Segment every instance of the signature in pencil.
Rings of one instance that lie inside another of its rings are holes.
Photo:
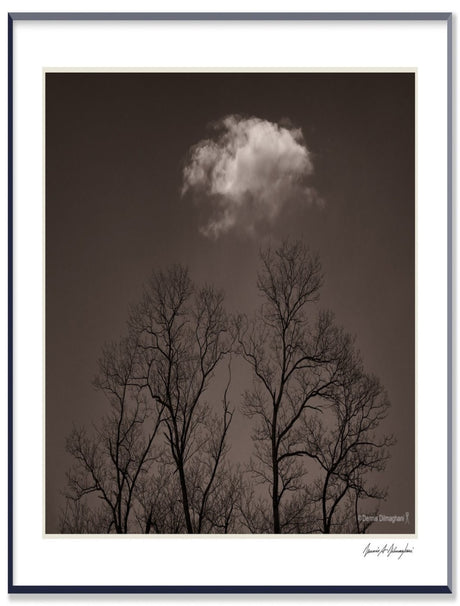
[[[403,547],[399,546],[394,543],[381,545],[375,545],[368,543],[363,550],[363,557],[372,556],[379,558],[389,557],[393,556],[399,560],[406,554],[412,554],[414,550],[414,547],[408,543]]]

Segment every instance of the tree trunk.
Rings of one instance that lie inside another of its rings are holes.
[[[279,534],[281,531],[280,527],[279,508],[278,494],[279,488],[278,467],[277,462],[275,459],[273,462],[273,493],[272,497],[273,515],[273,529],[275,534]]]
[[[182,496],[182,500],[186,525],[187,533],[191,534],[194,533],[191,520],[189,507],[187,490],[184,471],[182,460],[178,466],[181,488]]]

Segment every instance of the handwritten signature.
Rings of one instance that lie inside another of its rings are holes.
[[[381,556],[386,557],[395,556],[398,560],[402,558],[404,554],[412,554],[415,548],[407,543],[403,548],[399,546],[394,543],[390,544],[379,545],[375,546],[370,543],[368,543],[363,551],[363,557],[372,556],[376,556],[377,558]]]

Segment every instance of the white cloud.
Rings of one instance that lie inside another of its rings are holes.
[[[286,204],[305,204],[315,199],[315,191],[306,185],[306,181],[313,171],[311,155],[306,146],[301,129],[294,127],[288,120],[278,124],[254,117],[246,118],[231,114],[212,125],[213,137],[201,141],[191,148],[183,174],[182,196],[190,192],[197,203],[206,204],[209,213],[205,225],[200,229],[204,235],[215,238],[231,230],[253,234],[260,225],[273,224]]]

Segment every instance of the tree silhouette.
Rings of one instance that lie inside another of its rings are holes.
[[[129,337],[120,343],[106,348],[99,363],[100,371],[94,385],[108,397],[112,411],[94,428],[93,436],[83,428],[73,430],[67,441],[67,449],[76,462],[68,475],[67,499],[76,502],[96,494],[110,513],[106,532],[131,532],[135,521],[140,532],[213,532],[220,528],[228,531],[232,524],[233,511],[224,515],[223,493],[236,484],[226,458],[228,449],[227,436],[233,413],[227,400],[231,374],[220,398],[213,394],[214,407],[204,400],[216,367],[231,350],[232,343],[228,330],[228,319],[223,306],[223,295],[210,287],[195,288],[185,267],[173,266],[165,272],[154,272],[145,288],[141,302],[132,308],[129,320]],[[90,512],[86,503],[76,507],[68,506],[62,523],[65,528],[82,527],[82,517]]]
[[[359,520],[359,502],[364,499],[374,500],[378,502],[385,498],[387,491],[372,484],[372,473],[383,470],[389,457],[389,447],[395,442],[391,436],[379,436],[377,431],[381,422],[386,418],[389,406],[388,398],[377,378],[364,373],[359,357],[355,357],[351,365],[347,367],[322,406],[323,414],[304,419],[302,430],[305,441],[304,453],[318,464],[320,471],[320,477],[316,484],[317,501],[320,506],[320,532],[327,533],[345,531],[359,533],[366,529],[366,525]]]
[[[332,312],[320,310],[317,304],[322,281],[320,262],[302,242],[285,241],[279,248],[262,251],[257,284],[263,303],[252,319],[240,314],[231,321],[224,308],[224,295],[210,286],[194,286],[185,267],[178,265],[151,274],[139,303],[131,308],[128,320],[128,337],[104,348],[94,385],[108,400],[109,411],[92,429],[74,428],[66,443],[74,462],[67,476],[66,505],[61,521],[61,531],[77,533],[319,533],[365,533],[370,523],[361,521],[359,511],[364,499],[378,505],[387,492],[375,483],[375,474],[385,468],[393,438],[382,434],[380,426],[388,413],[389,401],[379,380],[365,372],[352,338],[334,323]],[[254,452],[246,474],[231,462],[229,433],[234,413],[228,400],[232,376],[232,357],[239,354],[252,370],[252,384],[242,395],[242,410],[251,423]]]
[[[217,365],[231,350],[232,345],[228,331],[228,319],[223,307],[223,295],[207,285],[197,290],[192,283],[186,268],[178,265],[164,272],[155,272],[146,286],[141,303],[133,309],[130,320],[131,333],[135,336],[141,353],[132,382],[138,389],[147,391],[151,398],[161,406],[163,411],[163,431],[178,475],[186,529],[188,533],[202,532],[207,516],[213,489],[219,481],[219,472],[227,451],[226,439],[232,416],[227,400],[227,387],[223,396],[223,406],[220,418],[212,414],[204,398]]]
[[[132,374],[137,362],[138,346],[134,339],[128,338],[106,347],[99,362],[99,373],[94,383],[96,388],[104,393],[110,404],[110,411],[101,421],[91,435],[85,428],[74,428],[67,440],[67,450],[72,455],[75,462],[68,474],[68,489],[66,495],[69,501],[79,501],[90,495],[94,495],[105,504],[107,512],[98,519],[106,519],[108,524],[105,532],[127,533],[130,526],[130,519],[136,497],[137,484],[149,470],[155,458],[153,447],[162,419],[163,410],[161,405],[152,406],[147,403],[140,388],[132,383]],[[87,504],[68,510],[63,525],[71,526],[69,513],[75,521],[87,511]]]
[[[299,494],[305,470],[298,458],[299,426],[307,410],[318,410],[320,396],[330,393],[350,354],[350,338],[334,325],[331,313],[320,312],[312,322],[310,308],[317,300],[322,278],[319,260],[300,242],[284,242],[276,251],[269,249],[261,253],[262,268],[258,275],[257,285],[264,302],[253,320],[239,316],[237,324],[240,353],[253,369],[254,387],[246,392],[244,398],[244,412],[250,418],[255,418],[257,422],[253,435],[255,446],[255,463],[251,469],[258,480],[268,485],[271,499],[271,526],[274,533],[282,533],[290,522],[287,507],[292,508],[294,498],[289,505],[285,505],[288,495]]]

